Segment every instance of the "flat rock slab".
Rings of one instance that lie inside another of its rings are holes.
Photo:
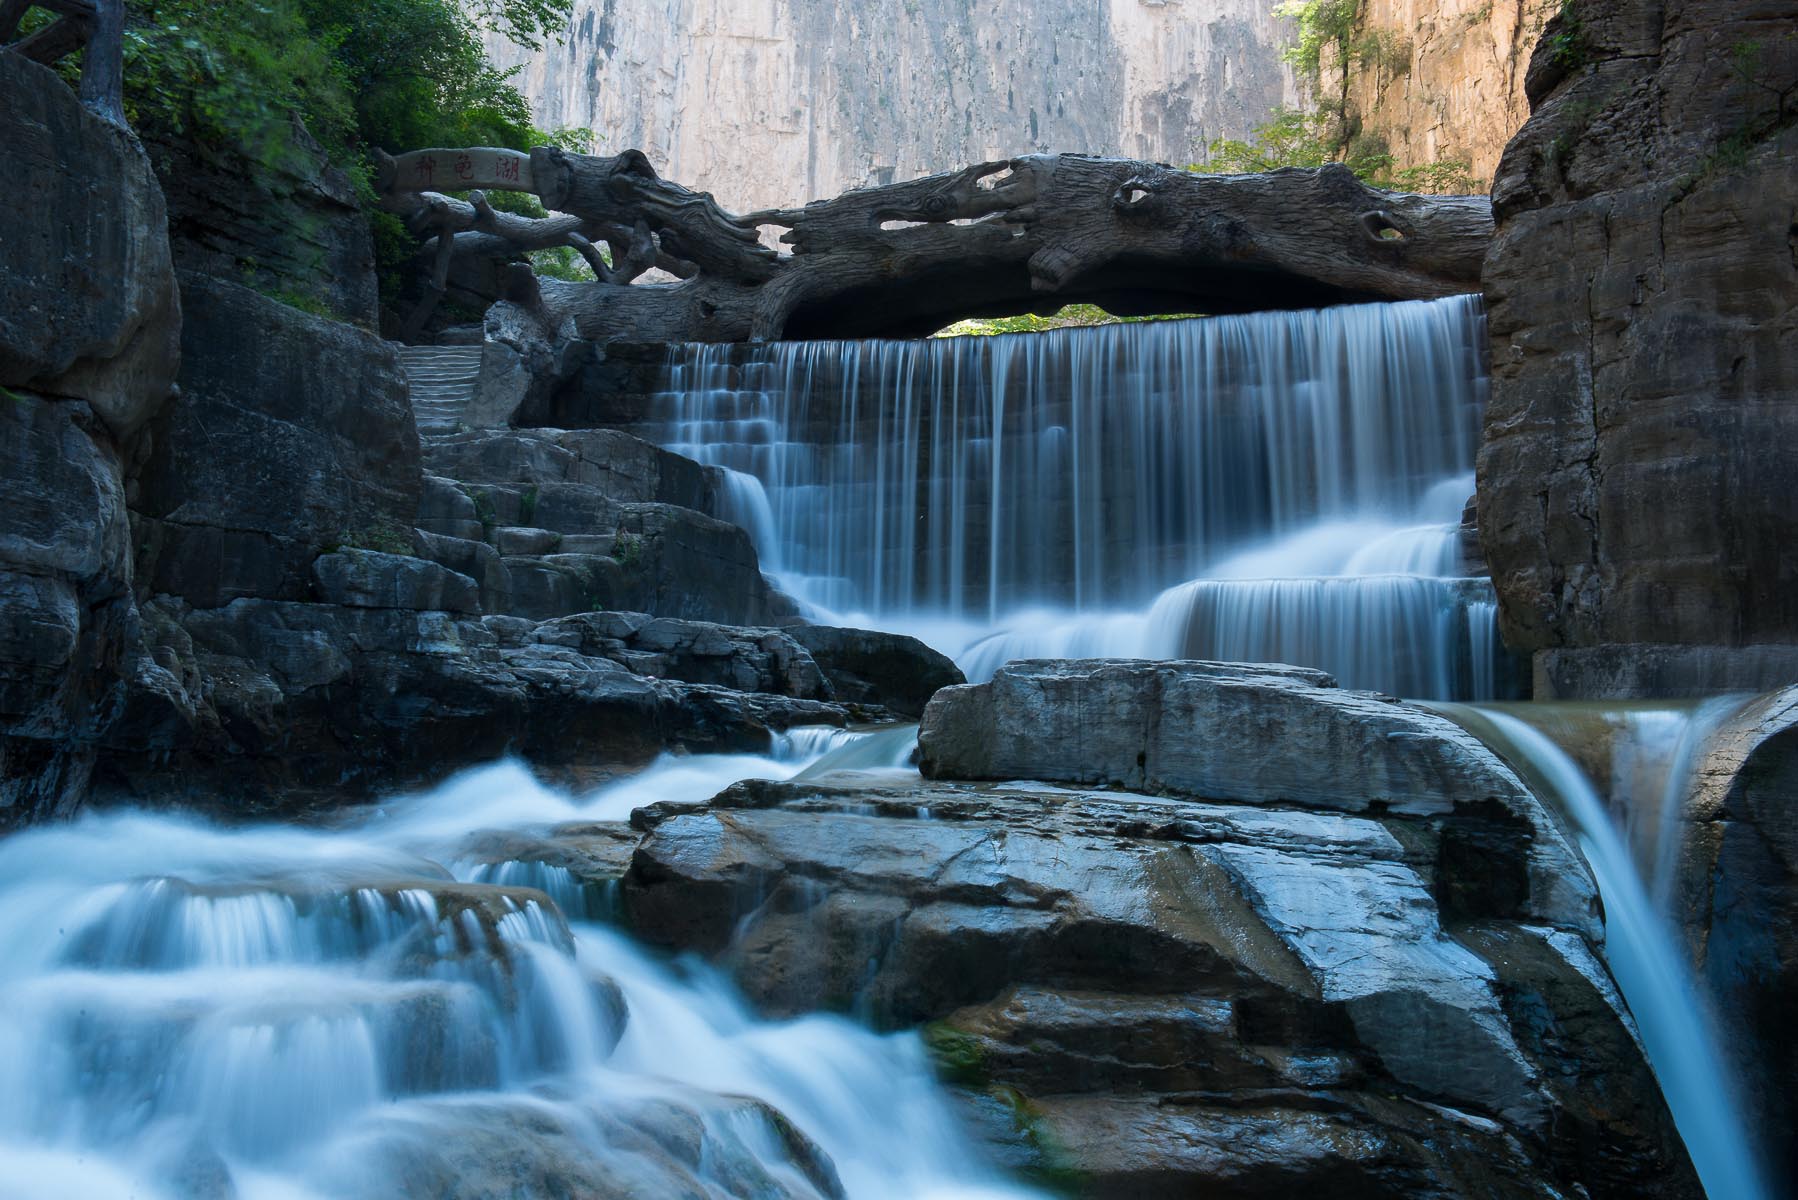
[[[920,768],[927,777],[973,780],[1032,779],[1111,787],[1252,805],[1296,805],[1319,809],[1426,817],[1495,808],[1528,825],[1526,886],[1519,913],[1597,933],[1596,888],[1558,823],[1506,765],[1463,729],[1436,713],[1377,693],[1341,690],[1324,672],[1282,665],[1090,659],[1013,661],[1000,669],[989,683],[940,690],[924,712],[920,733]]]

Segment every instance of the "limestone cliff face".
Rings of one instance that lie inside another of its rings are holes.
[[[1361,21],[1364,34],[1381,39],[1392,62],[1375,53],[1352,71],[1348,93],[1366,128],[1385,136],[1399,168],[1452,160],[1468,162],[1476,190],[1491,181],[1504,147],[1530,114],[1523,86],[1528,56],[1548,18],[1559,8],[1559,0],[1364,0]]]
[[[1216,136],[1243,136],[1277,105],[1298,100],[1291,73],[1278,59],[1286,28],[1264,0],[872,0],[578,0],[567,43],[530,55],[499,39],[488,46],[497,63],[522,65],[519,81],[545,125],[589,127],[604,138],[600,151],[642,148],[663,174],[713,193],[735,210],[802,203],[866,184],[903,180],[962,164],[1030,152],[1082,152],[1186,163]]]

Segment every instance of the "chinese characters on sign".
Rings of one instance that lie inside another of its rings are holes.
[[[462,150],[419,150],[398,157],[391,187],[399,190],[418,191],[430,190],[463,191],[488,187],[510,190],[533,190],[533,182],[529,154],[501,149],[474,148]]]

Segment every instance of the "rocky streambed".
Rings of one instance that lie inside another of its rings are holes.
[[[559,868],[602,886],[612,917],[647,943],[701,953],[725,970],[756,1010],[779,1018],[832,1008],[882,1028],[920,1028],[966,1119],[1000,1160],[1042,1182],[1096,1196],[1285,1196],[1311,1186],[1339,1195],[1701,1195],[1601,952],[1599,908],[1590,876],[1556,820],[1497,758],[1445,719],[1385,697],[1340,691],[1314,672],[1220,664],[1014,663],[989,684],[942,691],[926,713],[920,739],[925,774],[831,772],[828,759],[797,779],[761,780],[636,808],[627,822],[548,829],[488,853]],[[1031,755],[1033,780],[1017,780],[1011,753]]]

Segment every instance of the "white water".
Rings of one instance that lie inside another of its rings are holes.
[[[676,347],[657,421],[642,432],[672,449],[724,468],[727,514],[751,532],[767,570],[822,620],[913,633],[950,654],[977,680],[1011,657],[1077,654],[1295,661],[1333,671],[1344,684],[1426,697],[1491,696],[1496,685],[1495,607],[1486,581],[1459,578],[1458,533],[1486,385],[1481,356],[1483,318],[1476,297],[1128,325],[989,338]]]
[[[1644,1049],[1698,1175],[1710,1200],[1761,1200],[1772,1195],[1761,1177],[1712,1022],[1666,909],[1649,892],[1627,838],[1604,799],[1574,759],[1543,731],[1511,712],[1479,706],[1467,724],[1543,789],[1576,825],[1580,847],[1593,872],[1605,908],[1606,960],[1636,1023]],[[1696,728],[1701,743],[1709,712],[1656,722],[1661,760],[1668,767],[1661,786],[1677,790],[1673,820],[1677,829],[1694,754],[1684,734]],[[1443,706],[1448,715],[1461,719],[1454,706]]]
[[[788,737],[785,757],[668,757],[638,777],[580,799],[541,788],[516,764],[483,769],[329,832],[268,825],[223,829],[189,817],[119,813],[23,832],[0,848],[0,1195],[10,1200],[152,1200],[205,1195],[277,1200],[510,1195],[515,1185],[547,1194],[592,1194],[581,1179],[605,1180],[604,1195],[817,1196],[770,1120],[740,1096],[769,1103],[827,1152],[851,1197],[1020,1197],[965,1142],[914,1037],[878,1035],[831,1015],[778,1023],[756,1020],[709,969],[661,964],[611,928],[566,921],[543,897],[504,890],[535,881],[576,899],[574,877],[541,864],[467,862],[468,834],[619,817],[643,801],[705,798],[745,775],[781,778],[858,749],[856,737],[804,730]],[[692,1153],[672,1167],[667,1145],[692,1136]],[[452,876],[494,880],[500,889],[460,886]]]

